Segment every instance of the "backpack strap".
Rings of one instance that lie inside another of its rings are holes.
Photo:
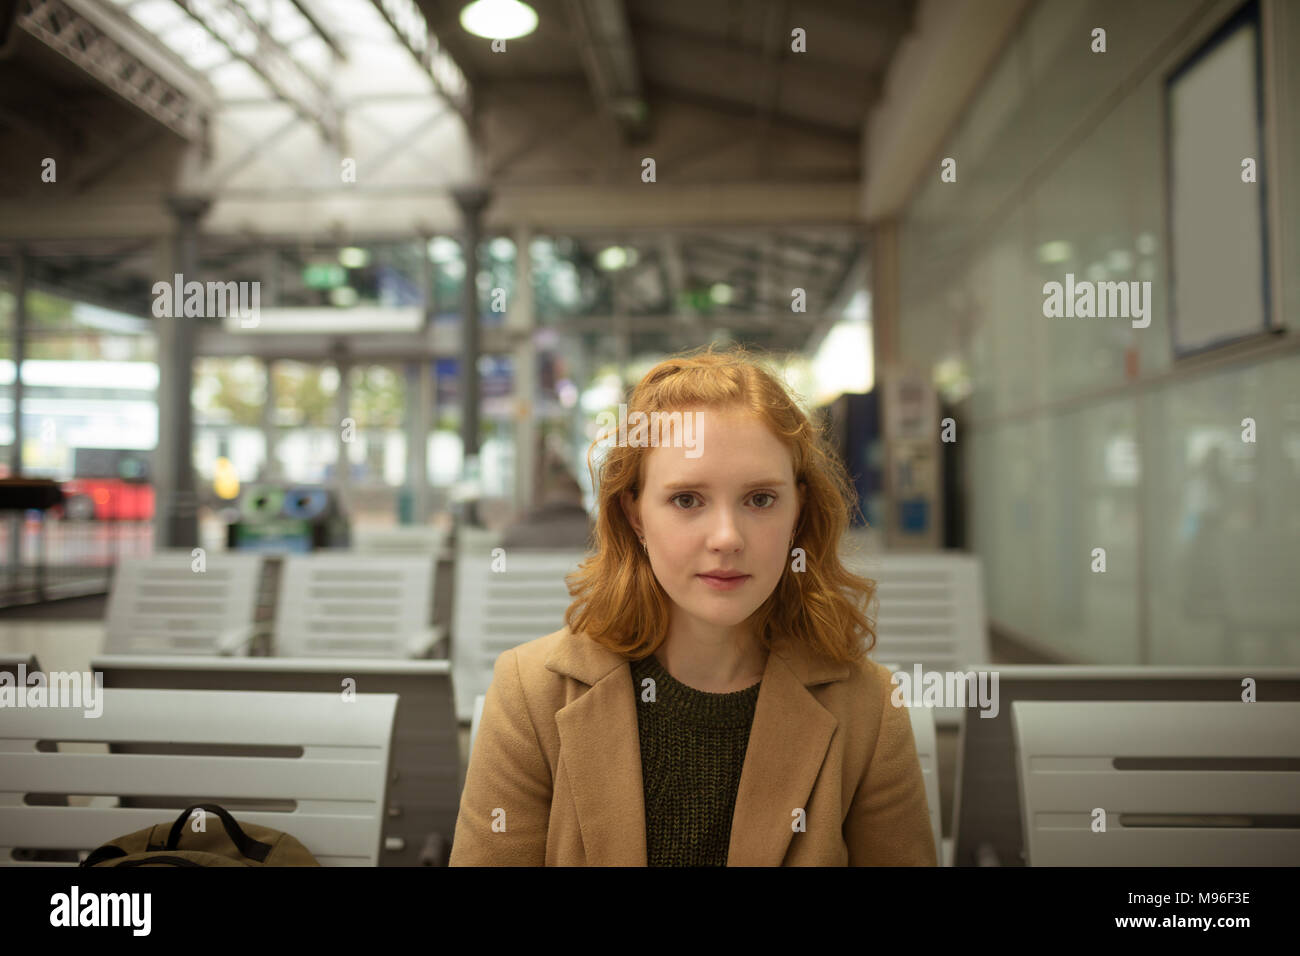
[[[86,859],[79,864],[80,867],[93,867],[106,860],[127,856],[126,851],[115,845],[107,844],[98,848],[89,854]]]
[[[163,855],[155,855],[119,864],[119,868],[136,867],[158,865],[165,865],[183,867],[203,867],[203,864],[177,856]]]
[[[227,810],[217,804],[200,804],[187,807],[174,822],[165,845],[162,849],[169,851],[177,850],[180,837],[185,824],[194,810],[199,809],[216,814],[225,828],[226,833],[244,857],[263,864],[274,847],[249,837]]]

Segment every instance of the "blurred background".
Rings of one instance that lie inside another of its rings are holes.
[[[1293,2],[1098,2],[537,0],[2,0],[0,33],[0,472],[57,484],[59,504],[10,497],[0,531],[0,604],[76,612],[65,599],[107,595],[118,560],[167,548],[310,550],[342,546],[371,528],[504,529],[544,503],[555,480],[575,481],[587,511],[594,505],[586,455],[597,421],[653,363],[679,349],[737,341],[761,353],[827,426],[856,483],[861,541],[877,552],[957,550],[979,559],[988,627],[1005,659],[1092,663],[1300,663],[1295,582],[1300,565],[1300,363],[1288,325],[1300,304],[1297,173],[1300,159],[1300,11]],[[1149,322],[1045,316],[1043,285],[1072,281],[1149,283]],[[231,309],[213,308],[212,286],[231,289]],[[191,310],[184,282],[204,284]]]
[[[1300,352],[1300,4],[1288,0],[103,0],[0,0],[0,659],[0,666],[109,671],[110,687],[334,690],[338,677],[311,654],[384,657],[370,683],[403,695],[401,778],[382,850],[394,865],[445,860],[478,711],[500,651],[559,629],[567,599],[562,577],[584,557],[596,505],[587,455],[600,423],[653,364],[683,349],[740,343],[787,382],[849,469],[857,506],[844,554],[880,583],[878,660],[909,668],[1006,667],[1001,721],[913,718],[942,861],[1025,863],[1030,836],[1019,817],[1009,700],[1236,700],[1243,674],[1278,666],[1260,699],[1300,701]],[[114,816],[72,848],[51,816],[48,846],[66,862],[127,827]],[[1091,727],[1095,718],[1028,710],[1016,730]],[[1295,858],[1290,844],[1259,831],[1215,846]],[[1134,841],[1124,862],[1192,859],[1166,839],[1167,858]],[[379,858],[328,846],[329,825],[312,851],[342,862]],[[248,651],[256,631],[265,665],[197,655]],[[133,666],[129,654],[190,654],[189,662]],[[514,575],[487,574],[493,546],[510,550]],[[1245,814],[1245,800],[1183,812]],[[387,631],[356,608],[402,616]],[[1237,751],[1267,735],[1242,724]],[[122,732],[161,733],[144,717]]]

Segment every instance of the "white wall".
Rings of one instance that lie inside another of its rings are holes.
[[[1166,274],[1164,76],[1238,7],[1230,2],[1210,9],[1178,0],[1123,2],[1045,0],[1034,6],[940,154],[957,159],[957,182],[940,183],[937,163],[901,216],[902,357],[928,369],[947,357],[964,364],[971,390],[957,436],[967,454],[971,547],[985,558],[990,620],[1069,660],[1104,663],[1300,663],[1300,505],[1300,357],[1291,334],[1246,360],[1217,366],[1206,358],[1175,362],[1171,347]],[[1300,170],[1300,7],[1270,3],[1266,5],[1265,63],[1278,91],[1264,118],[1278,138],[1277,164],[1260,163],[1281,199],[1270,213],[1281,314],[1294,324],[1300,302],[1297,183]],[[1109,279],[1152,281],[1154,305],[1150,326],[1140,330],[1124,319],[1056,319],[1043,316],[1043,283],[1085,274],[1099,262]],[[1044,264],[1039,250],[1054,240],[1071,244],[1070,259]],[[1107,53],[1090,52],[1090,31],[1107,28]],[[1235,169],[1225,169],[1223,190],[1249,190]],[[1092,548],[1106,548],[1107,573],[1092,572]],[[1257,443],[1242,442],[1241,420],[1257,421]],[[1216,443],[1220,447],[1218,468],[1200,462]],[[1225,256],[1245,244],[1221,236]]]

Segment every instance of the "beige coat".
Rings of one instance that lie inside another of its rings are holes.
[[[500,654],[486,698],[461,801],[450,865],[647,865],[645,814],[636,703],[630,667],[620,656],[566,628]],[[728,866],[823,865],[935,865],[937,860],[922,777],[907,710],[892,706],[889,671],[872,661],[856,667],[819,662],[789,639],[777,639],[767,659],[737,793],[729,847]]]

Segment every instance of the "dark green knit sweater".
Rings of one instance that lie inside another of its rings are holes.
[[[700,691],[674,680],[654,656],[630,663],[636,699],[645,802],[647,862],[649,866],[726,866],[736,796],[761,682],[738,692],[719,694]],[[655,699],[647,702],[643,679],[654,679]]]

